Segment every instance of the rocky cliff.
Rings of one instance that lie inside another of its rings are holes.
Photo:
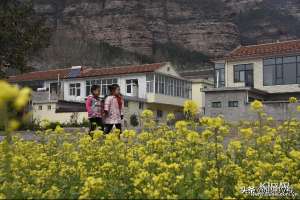
[[[38,67],[53,67],[78,64],[93,65],[114,65],[177,59],[183,66],[185,63],[184,58],[178,59],[184,55],[188,55],[187,63],[192,63],[192,67],[203,65],[202,61],[206,62],[208,57],[221,56],[241,43],[246,44],[272,40],[297,38],[300,34],[296,25],[300,25],[300,5],[299,0],[177,0],[73,0],[34,0],[34,7],[38,14],[46,17],[47,23],[52,31],[50,46],[32,58],[31,65]]]

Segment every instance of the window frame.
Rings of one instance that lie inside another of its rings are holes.
[[[216,102],[211,102],[211,107],[214,108],[222,108],[222,102],[220,101],[214,101]],[[215,106],[215,105],[219,105],[220,106]]]
[[[190,99],[192,95],[191,92],[192,88],[192,84],[191,81],[189,81],[171,76],[165,75],[166,74],[155,73],[154,76],[154,89],[153,93],[158,94],[175,97],[184,98]],[[150,83],[152,86],[152,79],[149,80],[148,81],[146,77],[147,87],[147,92],[150,92]]]
[[[118,83],[118,79],[116,78],[111,78],[109,79],[96,79],[86,80],[86,96],[89,96],[91,93],[91,89],[92,85],[99,85],[101,89],[101,95],[104,96],[108,95],[108,87],[113,84],[117,84]],[[106,91],[106,93],[103,92]],[[111,82],[110,84],[108,83]]]
[[[234,83],[244,83],[246,80],[246,72],[248,72],[252,71],[253,74],[253,63],[248,63],[246,64],[241,64],[233,65],[233,75]],[[243,80],[241,80],[241,71],[244,75],[244,76]],[[236,70],[236,68],[237,68],[240,67],[244,69]],[[236,79],[236,74],[238,74],[238,79]]]
[[[270,86],[283,85],[287,85],[300,84],[300,56],[298,55],[289,55],[287,56],[280,56],[264,58],[263,61],[263,86]],[[286,83],[285,78],[284,80],[285,65],[287,65],[288,64],[295,64],[296,71],[295,74],[295,82],[293,83]],[[274,77],[272,74],[272,82],[271,84],[267,84],[266,81],[265,76],[267,68],[268,67],[272,67],[272,70],[275,70]],[[265,62],[269,60],[274,60],[274,62],[269,62],[271,63]],[[290,58],[295,58],[295,60],[293,61],[287,59]],[[279,66],[282,69],[278,70]],[[281,73],[278,72],[281,71]]]
[[[215,63],[214,68],[214,84],[215,88],[220,88],[225,87],[225,63]],[[218,84],[220,85],[217,85],[217,81],[218,79]]]
[[[235,108],[239,107],[239,101],[228,101],[228,107],[231,108]]]
[[[77,83],[69,83],[69,96],[76,97],[81,96],[81,83],[75,82]]]

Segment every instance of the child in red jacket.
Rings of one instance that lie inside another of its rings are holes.
[[[122,131],[122,124],[124,113],[124,101],[123,97],[120,92],[120,86],[116,84],[114,84],[109,87],[110,93],[110,95],[105,98],[104,109],[105,116],[104,119],[105,123],[105,127],[104,131],[106,134],[110,133],[112,129],[114,126],[121,131]]]
[[[93,85],[91,88],[91,95],[88,96],[86,102],[86,109],[88,113],[88,116],[90,123],[89,135],[92,137],[92,131],[94,131],[98,126],[102,131],[104,127],[103,126],[102,116],[103,110],[103,103],[100,97],[101,92],[100,87],[99,85]]]

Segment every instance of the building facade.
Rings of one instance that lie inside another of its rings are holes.
[[[101,97],[108,95],[108,87],[115,83],[120,85],[122,93],[125,99],[125,124],[130,126],[130,119],[132,115],[139,116],[144,109],[152,109],[157,120],[164,120],[168,112],[181,113],[183,104],[186,100],[192,98],[192,82],[181,77],[174,69],[170,63],[156,63],[143,65],[106,68],[94,68],[77,66],[71,68],[28,73],[10,77],[8,81],[24,86],[30,86],[34,91],[32,100],[33,114],[34,120],[41,120],[45,119],[62,123],[68,123],[76,113],[79,122],[87,118],[84,106],[85,99],[90,93],[91,86],[95,84],[101,86]]]
[[[215,61],[215,88],[205,90],[206,104],[205,102],[206,114],[211,116],[222,115],[229,120],[234,121],[242,119],[248,119],[254,117],[250,110],[250,103],[255,99],[263,101],[265,105],[265,111],[269,114],[273,115],[277,120],[284,120],[289,112],[288,98],[292,96],[300,97],[300,40],[288,41],[257,45],[241,46],[237,48],[223,58]]]

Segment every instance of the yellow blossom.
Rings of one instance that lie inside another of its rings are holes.
[[[253,136],[253,132],[252,128],[242,128],[244,129],[240,129],[240,133],[246,138],[249,139]]]
[[[257,111],[261,111],[263,107],[263,105],[261,101],[256,100],[252,102],[251,105],[252,110]]]
[[[13,119],[9,121],[8,126],[8,131],[11,132],[17,130],[19,128],[20,124],[17,120]]]
[[[168,113],[167,117],[167,121],[170,122],[174,120],[175,120],[175,116],[174,113]]]
[[[198,112],[199,111],[199,107],[198,107],[197,103],[191,100],[187,100],[186,102],[185,100],[184,107],[184,113],[191,116],[195,116]]]
[[[289,103],[297,103],[297,101],[298,101],[296,97],[290,97],[289,99]]]

